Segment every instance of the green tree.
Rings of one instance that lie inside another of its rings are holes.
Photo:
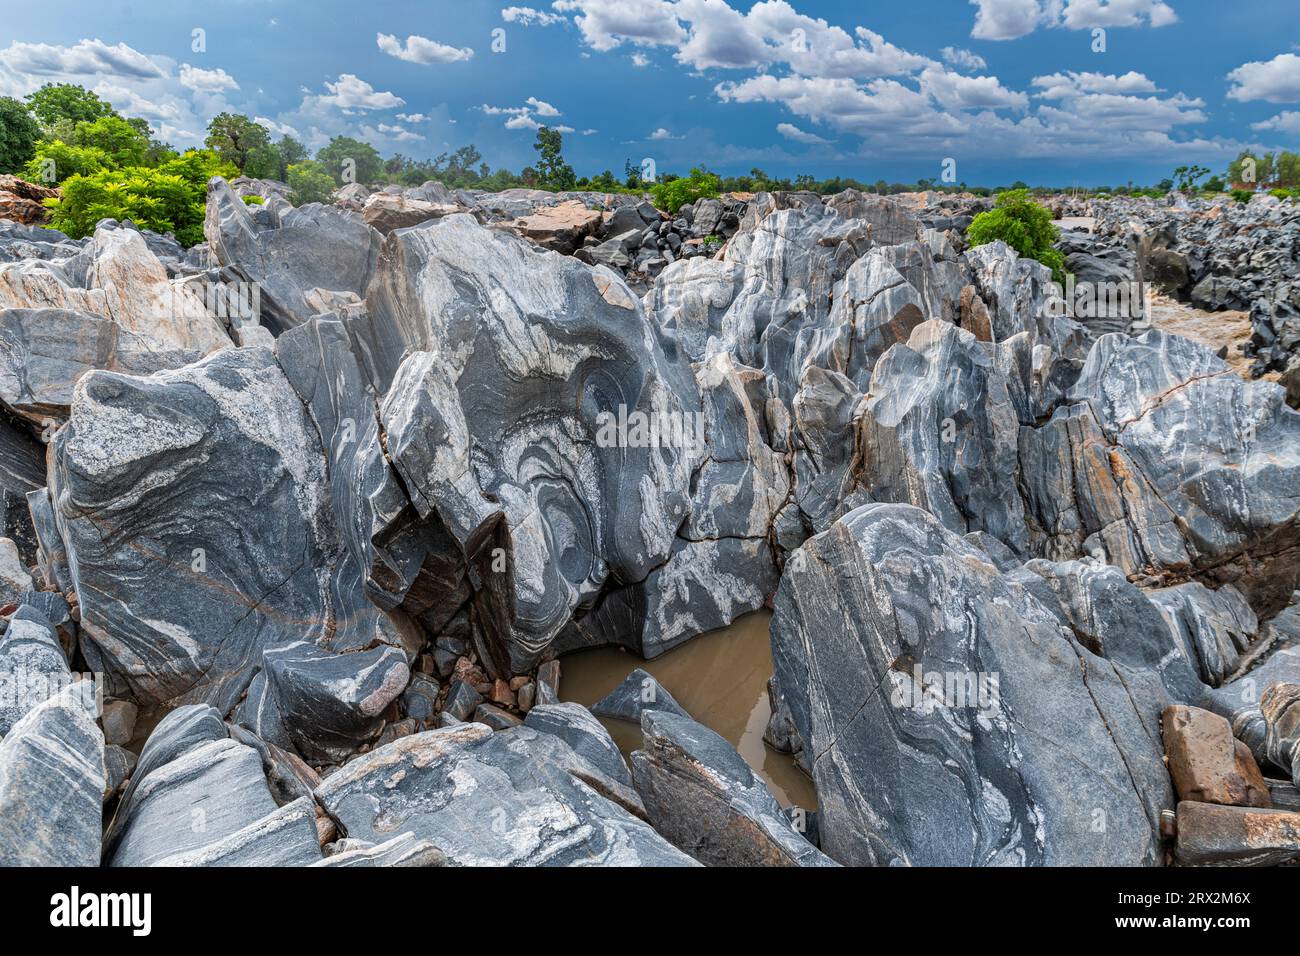
[[[1235,184],[1243,183],[1261,186],[1272,181],[1274,176],[1274,154],[1266,153],[1257,157],[1252,151],[1246,150],[1230,163],[1228,169],[1228,181]]]
[[[559,130],[544,126],[538,129],[536,141],[533,147],[539,154],[537,172],[541,188],[556,191],[573,190],[576,185],[576,176],[573,169],[564,159],[562,155],[563,137]]]
[[[1027,189],[1016,189],[998,194],[993,209],[976,215],[967,230],[967,239],[973,248],[999,239],[1023,256],[1037,260],[1051,269],[1054,281],[1063,286],[1066,280],[1063,254],[1052,247],[1059,237],[1059,229],[1053,225],[1051,211],[1033,201]]]
[[[318,151],[316,159],[339,186],[354,182],[364,185],[378,182],[383,176],[383,162],[378,152],[370,145],[349,137],[339,136],[332,139],[329,144]]]
[[[215,116],[209,124],[205,145],[219,155],[224,160],[233,164],[241,173],[245,171],[255,151],[270,144],[270,139],[266,128],[244,115],[224,112]]]
[[[15,173],[22,169],[32,158],[41,133],[40,128],[28,109],[22,102],[10,97],[0,97],[0,173]]]
[[[335,188],[335,180],[323,164],[315,161],[307,160],[290,166],[287,172],[287,182],[290,188],[290,202],[297,206],[315,202],[328,203]]]
[[[697,167],[691,170],[689,177],[667,178],[651,187],[651,193],[655,204],[658,208],[674,213],[683,206],[702,198],[716,198],[720,193],[720,180],[718,176]]]
[[[146,158],[150,145],[149,135],[141,133],[138,126],[117,115],[107,115],[88,123],[76,124],[70,145],[100,149],[109,157],[113,165],[120,167],[147,165]]]
[[[300,163],[308,158],[308,153],[304,145],[293,137],[285,135],[276,146],[279,166],[278,173],[274,178],[282,182],[288,182],[288,167]]]
[[[31,111],[46,130],[50,131],[61,121],[73,124],[92,122],[102,117],[118,114],[110,104],[100,99],[97,94],[79,85],[69,84],[47,84],[26,97]]]
[[[1300,185],[1300,155],[1289,151],[1283,151],[1277,157],[1275,163],[1275,178],[1279,187],[1294,189]]]
[[[1186,165],[1175,168],[1173,175],[1178,191],[1185,192],[1190,192],[1195,190],[1198,181],[1211,173],[1209,168],[1197,165]]]

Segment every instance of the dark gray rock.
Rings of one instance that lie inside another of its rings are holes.
[[[929,514],[911,506],[876,504],[861,507],[803,546],[789,561],[775,603],[772,638],[776,675],[811,760],[818,795],[821,848],[840,863],[993,864],[1159,863],[1158,810],[1173,803],[1157,730],[1152,736],[1115,666],[1084,649],[1050,611]]]
[[[540,732],[553,734],[561,739],[577,753],[597,767],[610,777],[630,787],[633,785],[631,774],[617,745],[609,733],[588,709],[577,703],[566,702],[537,705],[530,710],[525,719],[526,726]]]
[[[312,204],[288,211],[277,223],[260,222],[223,179],[215,178],[209,182],[205,233],[215,264],[234,269],[247,281],[256,283],[260,291],[261,323],[277,334],[302,323],[322,311],[317,292],[363,296],[377,264],[382,236],[356,214],[330,206]]]
[[[336,759],[377,731],[382,710],[403,691],[409,677],[401,630],[367,600],[340,538],[329,495],[327,463],[316,428],[271,353],[261,349],[227,350],[186,368],[140,379],[96,370],[82,379],[69,422],[55,437],[51,470],[56,522],[71,559],[71,587],[79,596],[84,651],[93,668],[107,673],[114,693],[151,705],[208,701],[227,714],[247,691],[241,718],[263,738],[315,758]]]
[[[662,711],[685,717],[690,716],[672,696],[652,675],[640,668],[636,668],[611,692],[591,707],[591,712],[596,715],[620,719],[640,724],[643,713],[651,710]]]
[[[40,704],[73,684],[73,678],[65,654],[57,636],[43,615],[34,608],[23,606],[14,612],[0,640],[0,736],[7,735],[23,716]]]
[[[643,749],[632,754],[633,775],[653,826],[675,846],[709,866],[831,866],[836,865],[791,826],[774,797],[730,744],[714,732],[687,717],[648,709],[642,716]]]
[[[496,733],[476,723],[412,735],[358,758],[324,780],[315,797],[350,838],[377,842],[391,832],[409,832],[440,850],[452,865],[568,866],[573,865],[692,865],[693,861],[667,843],[645,823],[572,774],[574,769],[585,765],[592,780],[601,775],[556,737],[523,727]]]

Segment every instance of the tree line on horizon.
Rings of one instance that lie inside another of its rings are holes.
[[[155,137],[146,119],[125,116],[93,92],[75,84],[47,84],[24,98],[0,97],[0,171],[63,189],[61,198],[49,201],[53,226],[77,239],[90,234],[101,218],[128,219],[154,232],[172,232],[186,246],[201,242],[207,180],[213,176],[273,179],[287,184],[294,205],[329,201],[334,190],[345,184],[416,186],[436,180],[450,188],[498,191],[510,188],[650,194],[658,208],[674,211],[697,198],[732,193],[803,190],[828,195],[850,189],[886,195],[924,190],[991,196],[1010,190],[1026,190],[1035,195],[1072,191],[1015,183],[994,187],[920,179],[913,183],[869,182],[851,177],[772,176],[757,167],[742,175],[720,175],[698,165],[683,176],[669,170],[649,178],[641,166],[626,160],[621,176],[608,169],[591,176],[579,176],[564,157],[562,132],[545,126],[537,130],[535,163],[517,172],[490,166],[472,143],[423,161],[397,154],[386,159],[370,144],[349,136],[335,136],[312,156],[307,147],[289,134],[274,139],[270,130],[245,115],[223,112],[210,121],[203,148],[179,151]],[[1300,188],[1300,155],[1286,151],[1257,155],[1242,152],[1221,176],[1202,166],[1182,166],[1150,189],[1133,184],[1073,191],[1087,195],[1164,195],[1172,190],[1215,194],[1229,190],[1240,200],[1243,186],[1272,189],[1275,194],[1295,195]]]

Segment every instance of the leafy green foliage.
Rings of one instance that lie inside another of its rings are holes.
[[[379,153],[370,145],[348,137],[339,136],[332,139],[329,144],[318,152],[316,160],[329,174],[338,185],[356,182],[364,185],[378,182],[383,174],[383,163]]]
[[[700,168],[696,167],[691,169],[689,177],[666,178],[650,188],[656,206],[673,214],[684,205],[689,204],[701,198],[715,198],[720,195],[721,182],[719,177]]]
[[[315,202],[328,203],[335,188],[335,181],[323,164],[315,161],[308,160],[288,167],[287,182],[290,188],[290,202],[297,206]]]
[[[28,162],[23,175],[28,181],[54,185],[76,175],[91,175],[105,169],[117,168],[107,153],[95,146],[73,146],[59,140],[40,142],[32,159]]]
[[[1231,197],[1238,203],[1248,203],[1254,194],[1253,190],[1243,189],[1232,189],[1230,192]]]
[[[76,239],[91,235],[100,219],[132,220],[139,227],[160,233],[173,232],[180,244],[189,247],[202,241],[207,181],[213,176],[235,176],[234,168],[209,151],[189,151],[183,155],[154,168],[130,167],[119,169],[101,169],[88,175],[74,175],[63,183],[61,199],[46,201],[52,212],[51,225]]]
[[[40,128],[26,106],[20,101],[10,97],[0,97],[0,173],[15,173],[22,169],[34,155],[36,144],[41,134]]]
[[[138,126],[115,114],[101,117],[92,122],[79,124],[74,129],[71,144],[76,147],[99,149],[106,155],[113,166],[120,167],[145,165],[150,143],[148,133],[142,133]]]
[[[1059,237],[1059,229],[1053,225],[1050,211],[1033,201],[1027,189],[1018,189],[1000,193],[996,198],[993,209],[976,215],[967,230],[967,239],[973,248],[999,239],[1023,256],[1037,260],[1051,269],[1054,281],[1064,287],[1066,279],[1063,254],[1052,247]]]

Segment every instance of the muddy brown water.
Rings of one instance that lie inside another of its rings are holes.
[[[816,795],[810,779],[799,770],[790,756],[773,751],[762,739],[771,712],[765,685],[773,670],[768,632],[771,613],[760,611],[745,615],[729,627],[706,633],[649,662],[619,648],[604,648],[568,654],[561,659],[560,699],[590,706],[614,689],[637,666],[653,675],[694,718],[729,741],[766,784],[781,805],[816,809]],[[626,756],[642,746],[640,730],[636,724],[612,718],[600,718]]]

